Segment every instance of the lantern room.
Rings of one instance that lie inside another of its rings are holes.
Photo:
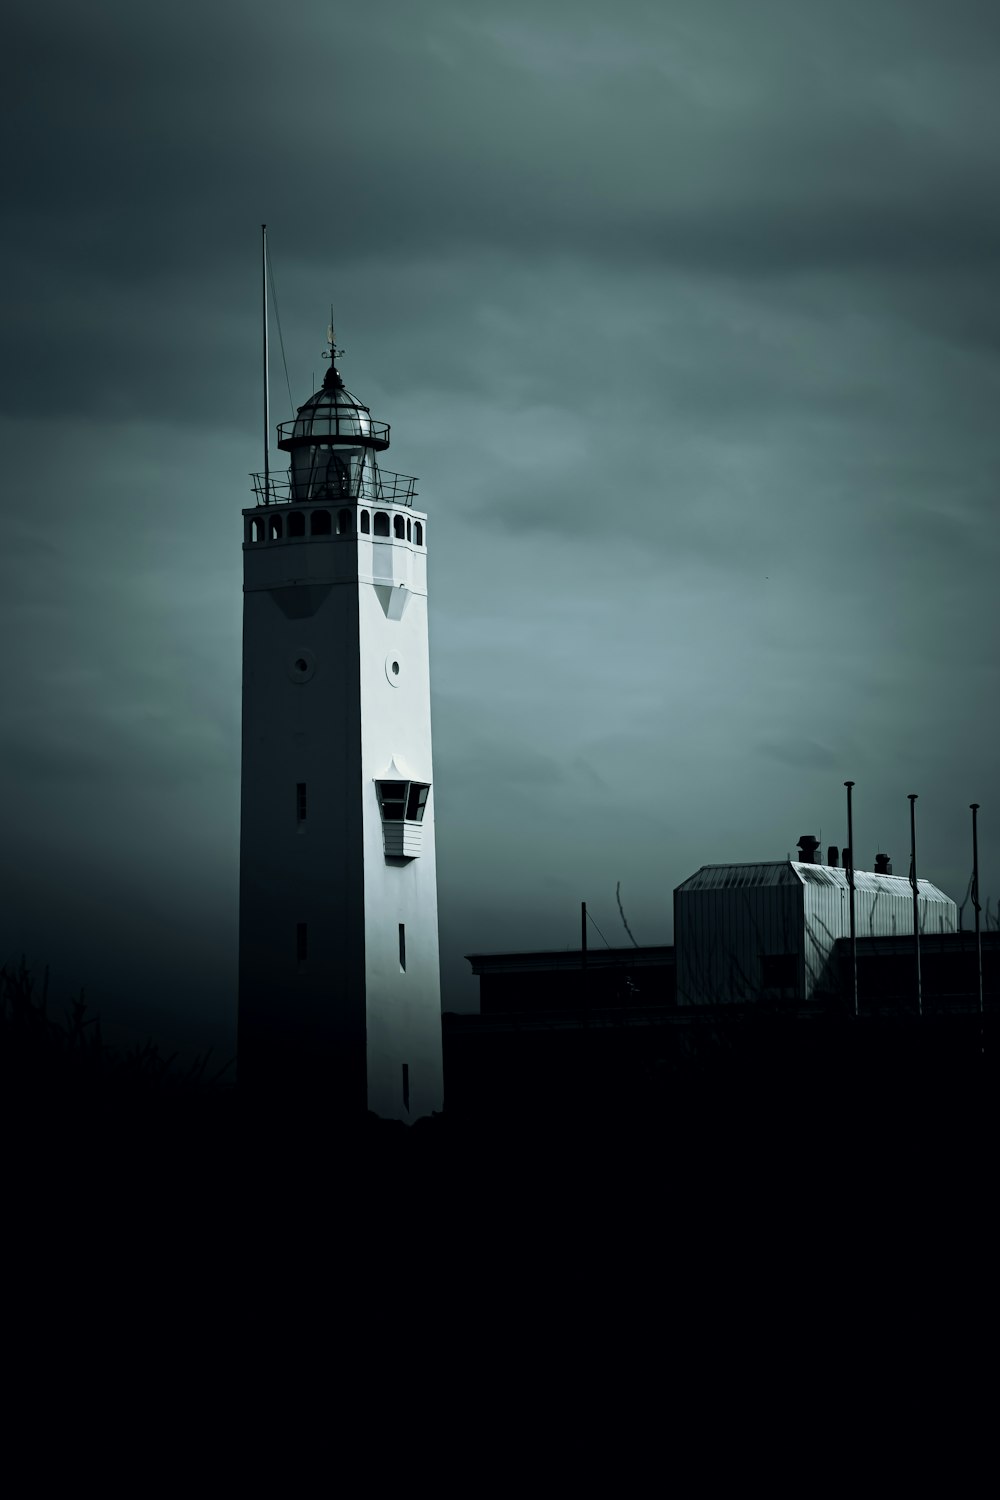
[[[373,421],[369,409],[346,388],[335,363],[332,359],[321,388],[299,409],[295,420],[279,425],[279,447],[290,454],[291,500],[298,501],[377,498],[378,474],[374,454],[389,447],[389,424]]]

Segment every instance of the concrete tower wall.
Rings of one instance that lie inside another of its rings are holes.
[[[442,1108],[441,1023],[428,644],[426,593],[373,583],[360,586],[361,719],[363,726],[361,778],[364,813],[364,893],[369,1107],[385,1117],[399,1114],[403,1065],[407,1067],[410,1118]],[[403,778],[432,784],[423,820],[418,827],[420,854],[408,859],[384,855],[382,822],[375,787],[376,780],[393,776],[392,766]],[[395,567],[406,562],[402,543],[396,543]],[[411,570],[411,581],[419,584],[418,569]],[[404,928],[402,963],[399,924]],[[391,617],[401,607],[401,618]]]
[[[425,551],[413,538],[425,535],[426,519],[410,509],[374,503],[389,523],[389,538],[357,533],[361,510],[335,511],[330,535],[287,536],[288,506],[246,511],[243,758],[240,920],[240,1080],[257,1093],[277,1085],[320,1091],[333,1107],[371,1108],[383,1116],[410,1119],[443,1107],[433,788],[417,835],[418,856],[386,858],[376,779],[397,777],[432,783]],[[273,511],[281,514],[281,537],[252,541],[270,529]],[[302,506],[307,532],[316,507]]]

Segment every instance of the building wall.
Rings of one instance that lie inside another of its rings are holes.
[[[802,889],[797,882],[785,885],[747,886],[712,890],[676,891],[674,901],[674,931],[677,971],[677,997],[678,1005],[742,1003],[761,997],[761,955],[794,955],[794,986],[786,997],[800,997],[804,983]]]
[[[479,980],[480,1014],[486,1017],[509,1015],[544,1015],[551,1012],[579,1014],[591,1008],[635,1012],[675,1005],[675,972],[673,947],[653,951],[632,949],[591,951],[585,967],[579,954],[550,952],[469,956]]]
[[[850,935],[850,900],[848,886],[810,878],[810,870],[824,867],[802,867],[804,899],[805,998],[836,992],[840,981],[838,962],[834,955],[836,941]],[[867,872],[858,872],[856,878],[855,907],[856,931],[859,938],[913,934],[912,890],[904,876],[880,877]],[[917,891],[920,932],[934,933],[953,932],[957,925],[957,909],[954,902],[922,890]]]
[[[958,932],[924,932],[921,942],[922,1001],[925,1012],[979,1012],[979,968],[974,931]],[[912,932],[892,936],[860,937],[858,944],[858,1003],[863,1014],[905,1012],[917,1012],[915,955]],[[982,933],[982,967],[984,1008],[993,1012],[1000,1003],[1000,932]],[[840,971],[845,990],[850,982],[850,943],[842,939],[837,946]]]

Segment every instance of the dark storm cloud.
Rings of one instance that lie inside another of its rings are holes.
[[[579,49],[539,11],[523,14],[374,4],[361,16],[327,4],[293,6],[279,29],[262,5],[178,6],[151,21],[126,6],[103,6],[98,23],[71,5],[21,11],[21,61],[9,106],[18,141],[11,163],[22,239],[34,262],[65,264],[67,250],[97,281],[141,288],[196,267],[225,280],[248,198],[266,202],[304,262],[375,255],[391,260],[463,246],[501,247],[514,256],[569,248],[580,257],[772,273],[798,264],[972,262],[997,255],[988,130],[997,124],[991,74],[981,60],[997,23],[982,12],[956,6],[935,27],[901,4],[867,7],[883,24],[805,4],[762,7],[678,5],[654,18],[645,6],[621,6],[612,29],[601,8],[576,7],[575,31],[591,38]],[[632,24],[643,39],[633,48],[614,47]]]
[[[8,18],[3,332],[4,545],[0,568],[9,652],[3,666],[8,922],[39,944],[60,941],[67,959],[126,975],[139,952],[162,999],[189,992],[217,1018],[231,1002],[239,711],[239,515],[260,447],[258,224],[268,219],[294,404],[310,392],[332,296],[349,384],[394,426],[390,464],[418,474],[430,517],[431,621],[444,975],[448,995],[464,997],[461,952],[574,942],[582,894],[607,932],[619,877],[643,942],[668,938],[670,886],[708,859],[781,857],[806,826],[835,827],[844,776],[858,774],[858,824],[900,849],[912,777],[942,884],[966,879],[959,812],[989,782],[997,723],[996,630],[1000,215],[994,190],[1000,121],[1000,12],[974,0],[787,0],[598,4],[296,3],[277,15],[259,0],[148,9],[16,3]],[[278,343],[273,341],[273,419],[288,415]]]

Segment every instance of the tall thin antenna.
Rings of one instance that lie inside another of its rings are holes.
[[[916,968],[916,982],[918,1005],[918,1015],[922,1017],[922,991],[918,884],[916,854],[915,815],[915,804],[918,794],[907,794],[910,803],[911,849],[910,880],[913,896],[913,922]]]
[[[264,485],[265,505],[270,503],[269,462],[269,436],[270,430],[269,407],[268,340],[267,269],[267,253],[266,224],[262,224],[262,300],[264,408],[263,412],[264,432]]]
[[[979,804],[973,802],[970,806],[972,814],[973,860],[972,894],[975,917],[975,929],[977,964],[978,1002],[979,1001],[981,1039],[981,1052],[984,1052],[983,1011],[983,983],[980,912],[977,819]]]
[[[856,896],[854,872],[854,846],[852,804],[852,790],[855,783],[850,780],[844,782],[847,793],[848,848],[847,872],[849,891],[850,927],[850,941],[854,1014],[857,1019],[859,1013],[858,992],[856,920]]]

